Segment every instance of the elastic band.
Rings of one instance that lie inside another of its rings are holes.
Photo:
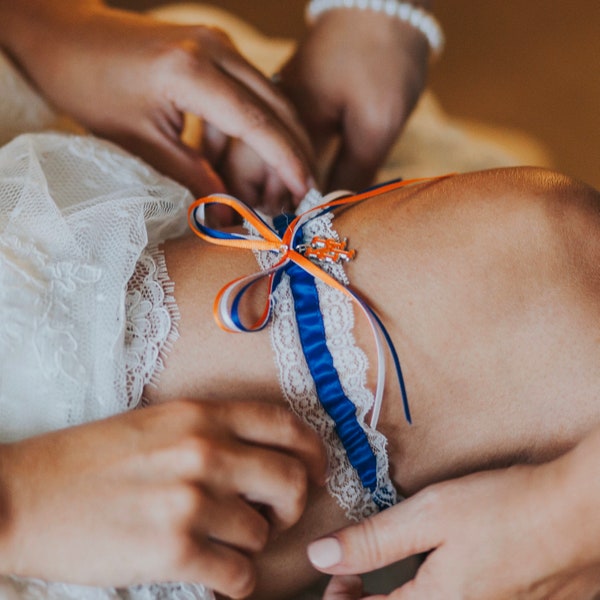
[[[401,2],[397,0],[311,0],[306,7],[306,22],[312,25],[318,17],[325,12],[335,9],[345,8],[367,10],[386,14],[412,26],[425,36],[429,45],[433,58],[437,58],[441,55],[445,42],[443,31],[437,19],[429,12],[408,2]]]

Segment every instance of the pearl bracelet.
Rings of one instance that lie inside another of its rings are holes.
[[[397,0],[311,0],[306,7],[306,20],[311,25],[322,13],[339,8],[354,8],[364,10],[370,10],[383,13],[409,24],[423,34],[426,38],[434,58],[438,57],[442,52],[445,40],[441,26],[435,17],[427,11],[408,2],[401,2]]]

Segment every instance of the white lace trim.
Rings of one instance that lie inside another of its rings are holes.
[[[364,488],[357,473],[351,465],[341,442],[335,431],[335,423],[320,405],[312,377],[303,354],[299,338],[293,300],[288,278],[285,274],[274,293],[273,312],[270,330],[275,362],[278,367],[281,389],[292,410],[319,433],[327,446],[331,473],[328,483],[328,490],[345,512],[347,517],[353,520],[360,520],[379,510],[368,490]],[[357,418],[366,433],[377,459],[377,473],[378,495],[386,504],[393,505],[397,500],[397,494],[390,478],[385,436],[367,425],[366,418],[374,402],[374,396],[367,386],[368,357],[356,344],[353,334],[354,314],[351,300],[344,294],[317,280],[317,289],[327,337],[327,344],[346,396],[356,405]],[[340,239],[332,224],[333,215],[329,213],[311,221],[304,226],[305,239],[310,240],[313,236]],[[349,281],[342,266],[338,264],[325,264],[325,271],[347,286]],[[323,199],[314,189],[303,201],[298,209],[299,214],[321,203]],[[256,252],[257,261],[263,270],[271,266],[277,257],[269,252]]]
[[[166,583],[162,584],[158,584],[139,586],[119,591],[118,599],[123,600],[214,600],[214,596],[213,592],[204,586],[199,584],[187,583]]]
[[[125,340],[126,384],[130,407],[137,406],[141,399],[143,405],[147,403],[143,397],[143,388],[149,384],[155,386],[164,368],[164,359],[179,336],[178,329],[180,314],[173,295],[174,285],[168,275],[163,251],[155,247],[144,249],[138,261],[134,274],[129,282],[125,302],[126,311]]]
[[[173,295],[175,284],[169,279],[163,251],[155,246],[143,250],[136,266],[134,274],[129,281],[125,301],[126,314],[125,321],[125,343],[126,385],[130,409],[138,405],[145,385],[155,385],[164,367],[164,359],[179,335],[177,326],[180,319],[180,314]],[[11,577],[0,577],[0,597],[4,600],[214,600],[214,593],[203,585],[190,583],[169,583],[142,585],[122,589],[102,588]]]
[[[58,583],[49,583],[44,581],[32,579],[22,579],[14,577],[0,577],[0,599],[5,600],[215,600],[214,593],[203,585],[190,583],[175,583],[153,584],[120,589],[95,587]]]

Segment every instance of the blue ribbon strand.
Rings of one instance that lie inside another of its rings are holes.
[[[327,346],[325,328],[319,302],[318,292],[314,277],[294,263],[290,263],[283,268],[288,275],[293,298],[300,341],[305,358],[316,388],[318,398],[327,414],[333,419],[337,433],[347,454],[350,464],[354,467],[364,487],[370,491],[376,504],[382,508],[377,496],[377,461],[365,432],[357,420],[355,405],[345,394],[331,354]],[[281,236],[287,227],[289,218],[283,215],[275,219],[275,226]]]
[[[312,209],[302,215],[280,215],[274,222],[275,228],[270,227],[254,210],[230,196],[213,196],[196,201],[189,209],[190,224],[198,236],[213,243],[241,248],[267,250],[280,255],[278,262],[264,272],[241,277],[224,287],[218,295],[215,304],[217,321],[225,330],[251,332],[263,329],[270,319],[273,292],[279,284],[284,273],[288,275],[293,299],[301,347],[314,382],[317,395],[324,409],[334,422],[336,431],[352,465],[377,506],[384,508],[390,505],[384,489],[378,490],[377,473],[377,459],[364,428],[358,421],[354,404],[345,394],[331,354],[327,346],[327,339],[316,283],[316,277],[346,293],[359,304],[369,320],[376,338],[381,335],[392,356],[400,388],[405,416],[408,422],[412,423],[404,380],[399,359],[391,338],[377,314],[350,288],[341,286],[329,275],[302,256],[300,246],[304,245],[303,228],[308,222],[333,210],[339,205],[353,203],[377,194],[380,188],[374,187],[372,191],[330,202],[322,207]],[[230,206],[256,226],[262,237],[247,236],[216,230],[206,226],[198,211],[200,205],[220,202]],[[240,302],[247,290],[263,276],[270,277],[270,293],[264,314],[255,325],[246,326],[239,315]],[[378,382],[376,398],[377,409],[373,411],[372,421],[376,422],[382,395],[380,382],[384,382],[383,371],[378,371]],[[382,191],[423,181],[413,180],[409,182],[395,182],[381,187]],[[378,364],[382,364],[380,352],[384,342],[377,339]]]

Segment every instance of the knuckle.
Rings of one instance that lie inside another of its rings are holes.
[[[443,483],[437,485],[433,485],[426,488],[419,493],[419,499],[422,509],[427,510],[434,510],[441,504],[444,487]]]
[[[378,532],[375,525],[371,520],[367,519],[360,526],[363,532],[363,547],[369,562],[375,569],[385,564],[384,557],[384,553],[380,543]]]
[[[254,589],[256,581],[256,576],[253,564],[249,558],[242,555],[238,554],[235,559],[228,562],[224,569],[224,578],[228,585],[225,591],[231,598],[243,598],[249,595]]]
[[[452,499],[446,492],[447,489],[451,491],[451,488],[447,488],[444,483],[439,483],[428,487],[421,491],[413,498],[417,503],[417,514],[419,519],[425,521],[437,521],[443,517],[444,513]],[[458,498],[459,503],[464,500]]]
[[[306,505],[308,490],[308,478],[306,470],[300,461],[292,459],[286,467],[286,485],[287,503],[286,507],[292,520],[297,520],[304,510]]]
[[[177,459],[180,465],[185,467],[186,471],[195,477],[201,478],[214,469],[220,468],[221,451],[216,440],[199,436],[189,436],[184,438],[179,442],[177,450]]]
[[[289,481],[288,485],[293,493],[297,495],[305,494],[307,486],[307,474],[306,469],[302,463],[298,459],[290,458],[286,467]]]
[[[398,103],[391,103],[380,100],[365,104],[365,108],[361,110],[360,118],[358,124],[362,138],[368,140],[370,148],[383,148],[389,146],[397,136],[401,124],[403,120],[403,106]]]
[[[256,513],[256,518],[252,519],[246,519],[245,526],[249,531],[249,544],[252,551],[257,552],[262,551],[266,546],[268,542],[270,533],[268,521]]]
[[[291,412],[283,407],[277,406],[272,418],[282,438],[289,440],[295,445],[296,440],[297,440],[307,433],[305,431],[311,431],[308,427],[304,425],[302,421]]]
[[[227,407],[222,407],[223,403],[206,400],[181,399],[168,403],[169,410],[173,410],[177,411],[177,417],[183,427],[183,431],[193,435],[200,431],[214,430],[222,418],[228,416]]]
[[[250,102],[246,102],[243,106],[243,119],[248,130],[253,131],[258,131],[262,132],[266,129],[272,129],[274,125],[272,116],[268,114],[266,107],[262,108]]]
[[[202,405],[198,402],[188,399],[176,399],[164,405],[171,414],[175,414],[182,422],[187,424],[196,422],[202,413]]]
[[[171,573],[176,574],[188,572],[189,567],[195,563],[201,555],[199,544],[188,534],[179,531],[175,531],[168,535],[163,537],[161,544],[164,550],[165,556],[165,563]]]
[[[196,38],[205,42],[210,42],[212,41],[229,46],[234,46],[230,36],[222,29],[218,27],[209,25],[197,25],[192,28]]]
[[[169,504],[173,531],[186,535],[196,527],[198,516],[205,513],[209,508],[209,501],[204,492],[200,489],[190,484],[181,484],[174,487],[170,495]]]
[[[198,44],[192,37],[165,44],[161,47],[155,60],[154,67],[157,71],[168,75],[169,74],[184,71],[184,72],[193,70],[197,67],[200,53]]]

